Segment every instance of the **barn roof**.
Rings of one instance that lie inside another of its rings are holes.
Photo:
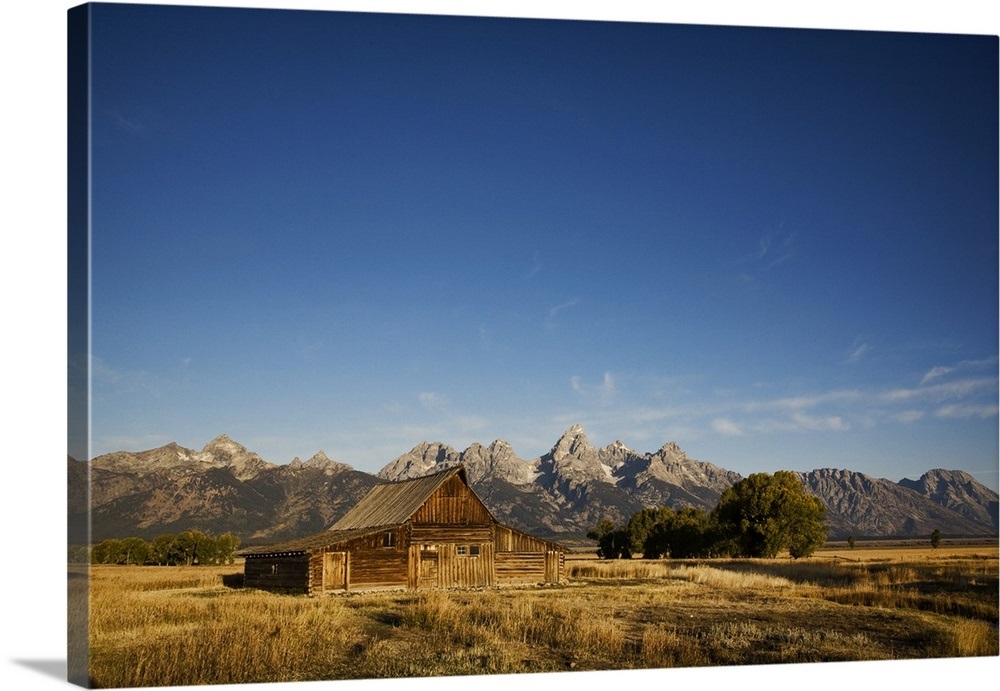
[[[467,486],[467,477],[463,466],[459,465],[440,472],[417,478],[374,486],[367,495],[332,526],[330,530],[342,530],[382,527],[405,523],[427,500],[433,493],[452,477],[458,475]]]
[[[310,535],[280,543],[258,546],[253,546],[242,549],[237,552],[237,556],[254,556],[303,553],[323,547],[330,546],[373,533],[380,532],[379,528],[369,528],[367,529],[345,530],[326,530]]]

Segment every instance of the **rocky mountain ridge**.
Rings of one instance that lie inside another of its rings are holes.
[[[984,520],[978,521],[906,486],[907,479],[898,483],[847,470],[821,469],[799,474],[807,491],[819,497],[826,507],[829,530],[832,536],[845,537],[852,535],[905,536],[928,535],[936,528],[953,535],[979,535],[996,534],[998,525],[995,503],[992,516],[988,517],[989,507],[977,506],[974,511],[981,514]],[[952,471],[930,471],[934,473],[948,473]],[[979,484],[986,493],[990,490]]]
[[[652,453],[637,453],[619,440],[599,449],[591,444],[579,424],[572,427],[543,455],[524,460],[501,438],[486,446],[476,443],[461,452],[441,442],[423,442],[386,464],[375,476],[318,453],[305,462],[297,458],[284,465],[272,464],[223,434],[196,451],[172,443],[148,451],[107,453],[90,461],[93,538],[147,536],[195,528],[215,533],[235,531],[245,543],[259,543],[299,536],[327,528],[376,484],[420,476],[462,463],[466,468],[473,488],[500,521],[552,539],[577,539],[604,517],[622,523],[638,510],[652,506],[693,506],[711,510],[724,490],[742,478],[738,473],[691,458],[673,441]],[[830,538],[919,536],[937,528],[947,535],[990,536],[998,534],[997,494],[962,471],[932,470],[917,480],[894,482],[847,470],[823,469],[799,474],[808,491],[818,496],[827,508]],[[86,495],[71,493],[70,516],[86,516]],[[69,459],[71,477],[86,477],[88,464]]]
[[[198,452],[173,443],[143,452],[117,452],[96,457],[90,464],[91,502],[93,540],[131,535],[144,537],[196,528],[218,534],[227,531],[236,532],[243,540],[291,538],[325,529],[365,495],[379,480],[346,464],[331,460],[321,450],[306,462],[296,459],[286,465],[271,464],[225,435],[219,435]],[[70,505],[71,518],[85,512],[87,503],[77,500]],[[86,472],[85,464],[69,459],[71,476]]]

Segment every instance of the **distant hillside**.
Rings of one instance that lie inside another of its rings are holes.
[[[846,470],[823,469],[800,474],[808,491],[820,498],[826,507],[831,539],[842,539],[852,536],[928,536],[935,528],[951,536],[984,536],[997,533],[995,523],[991,521],[978,521],[907,487],[905,481],[897,483]],[[985,495],[990,490],[980,485]]]
[[[724,490],[742,478],[739,474],[689,457],[672,441],[651,454],[636,452],[619,441],[599,449],[590,444],[581,426],[572,426],[540,458],[521,459],[507,442],[500,440],[459,451],[440,442],[422,442],[371,475],[318,453],[308,460],[276,465],[222,434],[198,452],[173,443],[142,452],[121,451],[97,457],[89,464],[94,540],[133,535],[145,537],[197,528],[214,534],[232,530],[247,544],[269,542],[305,535],[329,527],[376,484],[424,475],[460,463],[465,465],[473,488],[500,521],[544,537],[568,540],[582,539],[588,529],[606,517],[620,524],[641,508],[656,506],[693,506],[711,510]],[[832,538],[924,536],[938,528],[947,536],[997,536],[998,495],[962,471],[931,470],[918,480],[889,481],[846,470],[822,469],[799,474],[808,490],[825,503]],[[86,516],[86,495],[78,491],[88,471],[87,464],[70,458],[70,515],[79,519]]]
[[[942,506],[958,513],[978,524],[992,524],[995,531],[1000,528],[1000,505],[997,494],[987,488],[963,471],[935,469],[927,472],[916,481],[905,479],[900,481],[900,485],[917,492]]]
[[[322,530],[334,522],[381,480],[326,457],[321,451],[305,462],[296,459],[285,465],[271,464],[222,434],[198,452],[173,444],[139,453],[119,452],[97,457],[91,463],[93,539],[131,535],[145,537],[197,528],[217,534],[231,530],[245,541],[285,539]]]

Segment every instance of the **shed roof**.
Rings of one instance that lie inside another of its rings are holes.
[[[463,466],[459,465],[434,474],[412,479],[389,483],[375,486],[367,495],[332,526],[330,530],[348,530],[389,526],[405,523],[427,500],[440,487],[453,476],[458,475],[464,484],[468,485],[467,477]]]
[[[325,530],[318,533],[275,544],[248,547],[238,551],[237,556],[255,556],[305,553],[322,547],[326,547],[380,531],[377,527],[368,529],[344,530]]]

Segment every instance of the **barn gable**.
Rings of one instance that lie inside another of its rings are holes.
[[[484,514],[487,522],[493,520],[485,506],[469,487],[464,467],[458,466],[441,472],[413,479],[379,485],[375,486],[365,497],[332,526],[331,530],[360,529],[402,524],[413,518],[418,522],[448,522],[460,513],[456,511],[465,502],[478,504],[480,508],[479,514]],[[472,497],[463,502],[461,497]]]

